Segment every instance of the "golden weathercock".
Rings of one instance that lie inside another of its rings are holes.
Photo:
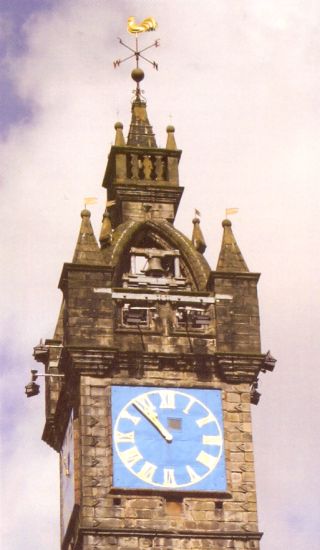
[[[132,16],[128,18],[128,24],[127,29],[129,33],[135,34],[139,34],[145,32],[155,31],[157,27],[157,23],[153,17],[149,17],[143,20],[140,24],[136,24],[135,21],[135,17]]]

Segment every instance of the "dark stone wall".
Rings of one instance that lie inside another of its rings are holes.
[[[165,494],[132,495],[110,492],[112,485],[112,461],[110,399],[110,387],[111,383],[128,384],[128,372],[122,369],[111,378],[101,379],[89,376],[81,376],[81,397],[79,413],[80,435],[80,468],[81,498],[80,525],[84,532],[91,530],[94,534],[85,536],[81,548],[91,550],[95,548],[121,548],[132,549],[149,548],[200,549],[205,550],[223,548],[258,548],[257,518],[250,404],[250,388],[248,384],[229,385],[221,382],[213,374],[206,384],[198,380],[196,373],[184,372],[162,372],[151,370],[144,373],[143,380],[131,378],[130,383],[138,385],[165,385],[183,387],[213,387],[222,389],[224,418],[226,465],[229,496],[212,497],[200,496],[172,497],[169,492]],[[177,531],[180,537],[166,534],[161,537],[161,531]]]
[[[216,305],[217,337],[217,350],[223,352],[254,353],[260,353],[261,349],[260,340],[260,326],[259,311],[257,291],[257,281],[259,276],[255,274],[238,274],[214,272],[211,281],[211,289],[215,291],[215,295],[225,295],[230,296],[230,300],[217,300]]]
[[[70,266],[65,270],[65,274],[62,287],[65,301],[64,328],[64,341],[65,345],[77,346],[110,345],[110,339],[113,329],[113,308],[110,294],[103,294],[103,297],[97,290],[110,286],[111,280],[111,270],[102,268],[91,268],[84,266]]]
[[[79,382],[78,397],[72,399],[76,406],[75,484],[78,513],[64,542],[63,550],[126,549],[216,550],[225,548],[258,550],[261,535],[258,531],[250,406],[250,394],[252,378],[259,366],[250,366],[250,356],[259,363],[260,343],[257,289],[257,275],[248,274],[214,273],[209,282],[209,293],[218,300],[211,306],[211,324],[200,334],[178,333],[172,318],[175,305],[168,302],[158,304],[158,319],[152,330],[120,327],[118,321],[120,302],[111,296],[111,269],[100,267],[75,266],[68,264],[64,271],[61,285],[65,299],[64,344],[69,354],[65,356],[65,371],[75,373]],[[110,389],[113,384],[221,389],[223,403],[227,484],[227,494],[206,495],[198,494],[174,495],[170,492],[126,493],[112,490],[112,447]]]

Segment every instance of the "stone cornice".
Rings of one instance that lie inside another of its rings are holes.
[[[207,288],[211,289],[216,279],[235,279],[252,280],[258,282],[261,274],[252,272],[240,272],[218,271],[211,271],[208,279]]]
[[[141,202],[143,203],[148,202],[171,203],[175,205],[175,211],[177,210],[184,188],[180,186],[178,187],[166,184],[157,184],[153,182],[139,183],[131,182],[127,184],[125,183],[115,185],[114,187],[116,199],[120,201]]]
[[[164,155],[172,157],[180,158],[183,150],[176,150],[157,147],[156,148],[152,147],[136,147],[132,145],[119,146],[113,145],[110,150],[110,158],[115,154],[127,154],[125,153],[134,154],[155,154]]]
[[[263,368],[266,355],[264,354],[229,353],[218,353],[214,354],[218,372],[223,380],[229,383],[251,383],[256,380],[260,372]]]
[[[141,378],[145,370],[180,370],[191,371],[196,370],[208,373],[214,369],[214,356],[210,355],[190,353],[191,354],[185,354],[150,353],[142,351],[123,351],[115,349],[105,348],[69,347],[64,349],[64,357],[63,361],[67,363],[71,362],[72,367],[78,374],[89,375],[103,376],[112,378],[115,374],[121,372],[122,369],[128,370],[131,376]]]
[[[135,370],[137,363],[142,369],[155,370],[165,368],[171,370],[194,370],[214,372],[223,380],[229,383],[251,383],[258,378],[260,371],[273,370],[275,361],[272,357],[273,363],[270,367],[270,352],[263,354],[256,354],[228,352],[217,352],[209,354],[193,352],[187,353],[153,353],[142,351],[120,350],[116,348],[96,347],[84,346],[63,346],[58,368],[59,372],[70,372],[70,366],[79,374],[95,374],[113,377],[113,370],[131,369]]]
[[[99,347],[95,348],[69,346],[64,348],[63,361],[72,363],[72,367],[80,374],[96,374],[112,377],[115,371],[119,372],[123,368],[131,370],[133,375],[136,370],[150,370],[165,369],[205,372],[215,374],[223,380],[229,383],[253,383],[261,371],[269,370],[268,365],[268,354],[227,353],[219,352],[211,354],[191,353],[152,353],[141,351],[124,351],[114,348]]]
[[[174,531],[158,529],[152,531],[147,530],[127,529],[112,529],[108,528],[104,529],[98,526],[95,528],[90,528],[80,527],[82,535],[96,535],[119,537],[126,537],[157,538],[161,537],[166,538],[191,538],[196,539],[229,540],[240,540],[244,541],[257,540],[261,540],[263,533],[258,531],[236,531],[196,530],[174,530]]]
[[[71,263],[71,262],[69,263],[64,263],[63,266],[58,286],[58,288],[62,290],[68,273],[71,272],[101,272],[108,273],[112,274],[115,268],[107,265],[101,265],[79,264]]]

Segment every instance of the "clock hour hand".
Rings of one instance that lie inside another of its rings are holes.
[[[155,426],[155,427],[165,439],[168,442],[172,442],[173,438],[172,434],[165,428],[158,418],[158,416],[156,412],[155,412],[151,409],[143,407],[140,403],[134,401],[133,404],[136,409],[143,414],[148,421],[149,419],[149,422]]]

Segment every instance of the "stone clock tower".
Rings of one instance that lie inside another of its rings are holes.
[[[258,401],[257,380],[260,372],[273,369],[274,361],[269,354],[261,353],[257,291],[259,274],[250,272],[235,240],[229,220],[224,220],[221,249],[216,269],[212,270],[203,255],[206,247],[197,216],[194,221],[192,241],[175,228],[174,221],[183,190],[179,183],[179,164],[181,152],[176,145],[173,126],[168,126],[166,148],[158,148],[138,82],[144,77],[140,68],[131,73],[138,84],[132,104],[132,116],[127,140],[120,122],[115,124],[115,142],[111,148],[103,182],[107,192],[107,208],[103,215],[99,245],[94,235],[88,210],[82,210],[80,231],[72,262],[64,264],[59,285],[64,297],[54,338],[35,348],[35,359],[45,364],[46,374],[64,375],[46,379],[46,422],[42,438],[60,454],[61,506],[61,549],[66,550],[179,550],[258,549],[261,535],[258,528],[251,425],[250,403]]]

